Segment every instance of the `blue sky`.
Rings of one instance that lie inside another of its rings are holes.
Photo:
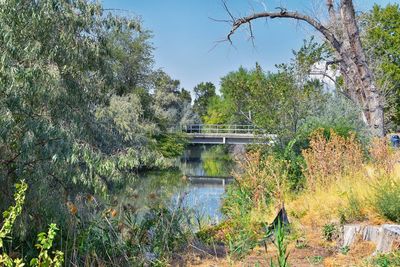
[[[300,47],[304,39],[316,33],[304,23],[299,23],[292,20],[278,20],[258,21],[253,27],[255,47],[248,39],[249,34],[244,30],[237,33],[233,38],[233,46],[226,42],[215,44],[225,38],[230,29],[228,24],[214,21],[209,18],[227,19],[228,15],[225,11],[220,0],[101,0],[105,8],[121,9],[116,13],[140,16],[145,27],[153,32],[154,36],[152,40],[155,50],[154,54],[157,68],[161,68],[169,74],[172,78],[180,80],[183,88],[192,90],[195,85],[204,81],[212,81],[218,89],[220,78],[229,72],[236,70],[241,66],[252,69],[257,61],[266,70],[274,71],[275,64],[288,62],[292,55],[292,51]],[[273,10],[278,6],[283,6],[289,9],[302,11],[309,14],[315,14],[319,2],[320,8],[324,8],[324,0],[227,0],[228,5],[234,16],[244,15],[250,13],[254,10],[262,11],[264,7],[261,2],[265,4],[268,10]],[[399,2],[399,0],[355,0],[357,11],[364,11],[369,9],[376,3],[383,5],[389,3]]]

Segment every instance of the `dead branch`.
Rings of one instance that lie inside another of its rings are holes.
[[[302,14],[296,11],[288,11],[281,7],[279,12],[265,12],[255,13],[248,16],[236,19],[232,16],[230,12],[228,13],[232,19],[232,28],[227,36],[227,40],[232,44],[231,37],[236,31],[240,27],[245,24],[249,24],[252,21],[261,18],[268,18],[272,19],[277,18],[284,18],[293,19],[306,22],[313,27],[322,34],[323,34],[326,39],[332,44],[336,51],[340,52],[341,43],[338,41],[333,33],[323,25],[316,20],[309,16],[304,14]],[[225,10],[229,10],[226,5],[224,1]]]

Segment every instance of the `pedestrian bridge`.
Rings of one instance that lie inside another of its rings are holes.
[[[265,130],[258,128],[253,125],[232,125],[210,124],[190,124],[182,127],[182,131],[186,133],[189,137],[189,142],[193,144],[271,144],[277,135],[267,134]]]

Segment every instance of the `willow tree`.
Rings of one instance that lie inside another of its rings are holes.
[[[242,26],[247,25],[252,33],[251,25],[254,20],[261,19],[291,19],[307,23],[320,33],[328,44],[332,47],[335,59],[327,64],[337,64],[344,81],[344,85],[343,93],[362,108],[363,118],[374,136],[384,136],[384,125],[383,100],[380,92],[377,87],[371,70],[366,59],[366,55],[361,43],[353,2],[352,0],[326,0],[326,7],[329,18],[326,23],[322,23],[318,19],[296,11],[290,11],[284,8],[276,8],[279,10],[271,12],[267,11],[256,13],[256,12],[244,17],[236,18],[227,10],[232,19],[232,27],[227,37],[230,42],[231,36]]]

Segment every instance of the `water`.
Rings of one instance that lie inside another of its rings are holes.
[[[234,166],[233,161],[224,147],[210,146],[200,146],[190,146],[185,152],[181,159],[177,160],[177,170],[150,172],[143,174],[132,189],[131,195],[136,197],[136,203],[140,203],[139,206],[148,205],[149,202],[160,201],[179,203],[181,201],[183,206],[194,211],[196,217],[201,218],[202,222],[213,223],[217,223],[223,218],[220,210],[221,204],[221,199],[225,191],[225,186],[220,179],[213,179],[210,182],[210,177],[226,177],[230,176]],[[200,179],[206,175],[207,179]]]

